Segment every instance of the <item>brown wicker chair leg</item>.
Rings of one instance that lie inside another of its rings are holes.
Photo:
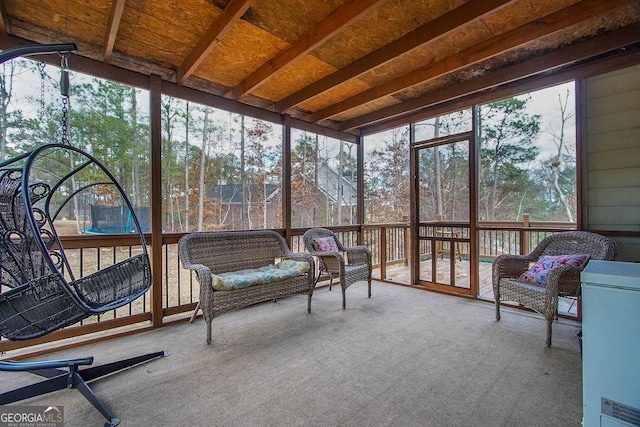
[[[551,347],[552,329],[552,327],[553,319],[547,319],[546,336],[546,347]]]
[[[206,320],[206,325],[207,329],[206,336],[206,341],[207,345],[210,345],[212,340],[212,320]]]
[[[195,320],[200,309],[200,302],[198,302],[191,317],[189,321],[189,323],[193,323]]]

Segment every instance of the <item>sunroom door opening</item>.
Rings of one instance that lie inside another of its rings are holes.
[[[419,264],[418,284],[431,289],[467,295],[472,295],[472,278],[471,249],[471,225],[470,210],[471,202],[470,166],[472,134],[470,132],[442,138],[438,138],[415,145],[417,204]]]

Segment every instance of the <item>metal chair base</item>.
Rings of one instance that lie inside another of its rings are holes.
[[[89,382],[135,366],[160,357],[166,357],[171,353],[161,351],[84,369],[79,367],[93,364],[93,357],[74,359],[66,359],[37,362],[0,362],[0,371],[29,372],[48,379],[0,394],[0,405],[8,404],[67,388],[76,389],[106,418],[105,427],[116,427],[121,420],[113,416],[108,408],[89,386]]]

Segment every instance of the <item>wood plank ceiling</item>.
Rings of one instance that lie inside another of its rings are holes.
[[[163,79],[242,103],[281,113],[337,130],[354,131],[376,124],[401,120],[426,107],[495,88],[501,84],[625,50],[636,50],[640,41],[640,3],[636,0],[220,0],[6,0],[0,3],[0,37],[43,43],[77,43],[79,55],[145,74],[159,74]]]

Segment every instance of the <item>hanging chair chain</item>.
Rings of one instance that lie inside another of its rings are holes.
[[[70,145],[68,132],[69,116],[69,81],[68,58],[68,53],[61,54],[61,79],[60,83],[62,102],[62,121],[61,125],[62,135],[62,143],[65,144]]]

